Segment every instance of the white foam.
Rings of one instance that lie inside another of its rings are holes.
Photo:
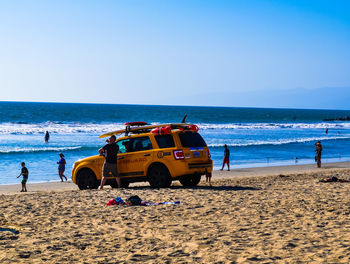
[[[198,124],[199,128],[204,130],[215,129],[328,129],[350,129],[350,122],[344,123],[331,123],[324,122],[320,123],[240,123],[218,124],[210,124],[204,123]]]
[[[15,153],[20,153],[39,152],[44,152],[55,151],[59,152],[63,151],[80,149],[82,147],[80,146],[76,146],[72,147],[46,147],[32,148],[34,147],[28,148],[23,147],[5,148],[0,148],[0,153],[6,154]]]
[[[116,130],[125,128],[125,125],[121,124],[106,124],[84,123],[59,123],[45,122],[47,123],[31,124],[4,123],[0,124],[0,134],[21,134],[25,135],[30,134],[44,134],[46,130],[51,133],[66,134],[83,133],[96,134],[100,134],[105,133]]]
[[[20,134],[24,135],[31,134],[43,134],[46,130],[52,133],[64,134],[85,133],[98,135],[112,131],[125,128],[124,123],[66,123],[44,122],[46,123],[32,124],[6,123],[0,123],[0,134]],[[321,123],[240,123],[216,124],[202,123],[198,124],[199,128],[204,131],[208,130],[255,130],[300,129],[335,129],[339,130],[344,129],[350,129],[350,122],[339,123],[335,122],[323,122]],[[152,123],[156,125],[160,123]]]
[[[226,144],[231,147],[240,147],[249,146],[270,145],[281,145],[295,143],[301,143],[312,142],[320,140],[324,141],[329,140],[346,139],[350,139],[350,137],[340,136],[336,136],[334,137],[314,137],[302,138],[288,139],[270,140],[266,140],[266,141],[262,140],[258,140],[254,141],[254,140],[237,143],[230,143],[226,141],[225,145]],[[209,147],[223,147],[224,145],[225,144],[215,143],[211,143],[210,143],[209,139],[207,143]]]

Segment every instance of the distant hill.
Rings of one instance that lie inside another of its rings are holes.
[[[326,87],[328,88],[308,89],[276,90],[265,91],[229,92],[221,92],[217,89],[218,92],[207,94],[199,94],[192,96],[177,98],[172,98],[174,99],[182,102],[181,104],[192,105],[224,106],[243,107],[262,107],[285,108],[325,109],[341,109],[350,110],[350,87],[340,87],[342,88]]]

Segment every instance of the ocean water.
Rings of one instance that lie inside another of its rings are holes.
[[[115,130],[124,128],[124,123],[130,121],[145,121],[152,124],[175,122],[181,122],[184,115],[188,114],[187,121],[199,125],[201,135],[206,141],[210,149],[214,163],[214,169],[220,169],[223,156],[223,145],[227,144],[231,152],[231,168],[242,168],[247,167],[285,165],[314,163],[314,144],[317,140],[321,140],[324,148],[323,155],[323,160],[329,162],[350,160],[350,122],[324,122],[323,119],[343,117],[350,116],[350,111],[241,108],[173,106],[128,105],[78,104],[44,103],[0,102],[0,184],[9,184],[21,182],[16,177],[20,172],[20,162],[25,161],[30,173],[29,182],[59,181],[56,162],[59,158],[58,153],[63,152],[67,160],[66,176],[70,177],[71,168],[75,160],[97,154],[100,147],[105,144],[105,139],[97,138],[100,134]],[[44,134],[46,130],[50,132],[51,137],[49,143],[44,143]],[[328,134],[324,133],[328,127]]]

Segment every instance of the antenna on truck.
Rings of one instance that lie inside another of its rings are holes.
[[[183,117],[182,122],[182,123],[186,123],[187,114]]]

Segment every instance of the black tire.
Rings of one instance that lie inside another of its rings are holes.
[[[167,168],[163,165],[157,164],[158,165],[154,165],[149,169],[148,174],[148,179],[149,183],[152,188],[165,188],[170,187],[172,180],[171,176]]]
[[[121,188],[128,188],[130,183],[128,181],[121,179]]]
[[[79,171],[77,177],[77,184],[80,190],[91,189],[97,189],[99,185],[98,181],[96,178],[95,174],[89,169],[83,169]]]
[[[201,175],[197,174],[192,175],[182,176],[179,180],[182,185],[188,187],[192,187],[197,186],[201,179]]]
[[[122,179],[121,180],[121,188],[128,188],[129,184],[130,183]],[[112,188],[118,188],[117,182],[113,179],[109,181],[111,182],[109,183]]]
[[[114,180],[109,180],[109,185],[113,188],[118,188],[118,186],[116,180],[112,179]]]

